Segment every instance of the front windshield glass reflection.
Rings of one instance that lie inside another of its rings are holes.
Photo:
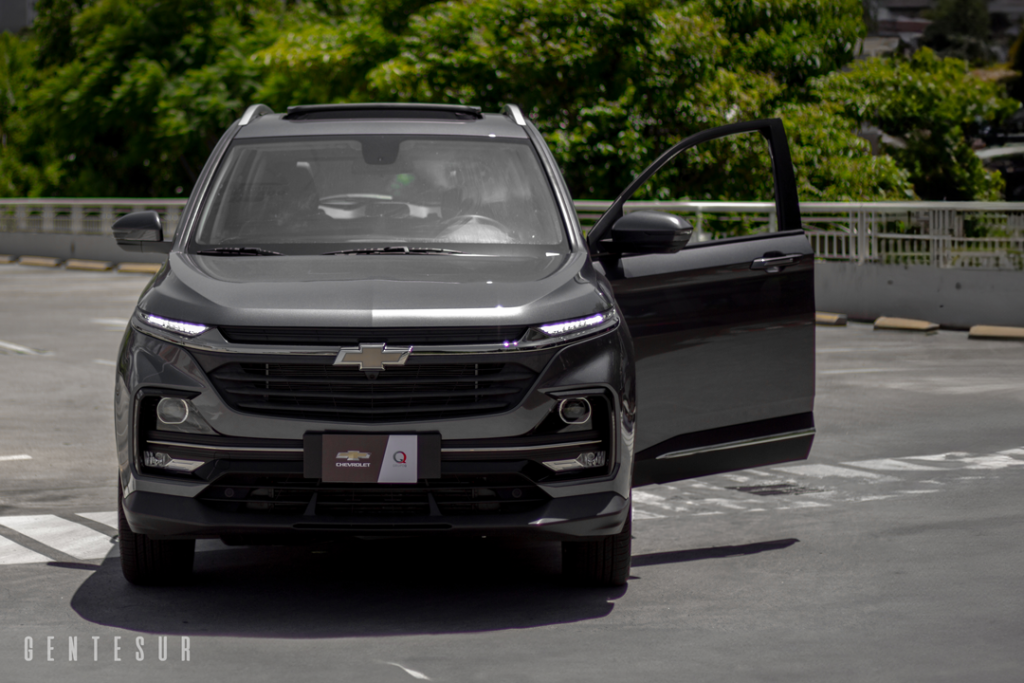
[[[526,254],[539,248],[560,253],[567,251],[565,232],[552,192],[533,149],[524,141],[456,138],[381,136],[236,141],[221,166],[206,201],[191,252],[220,247],[255,247],[290,254],[313,254],[354,249],[406,247],[419,251],[446,249],[469,253]]]

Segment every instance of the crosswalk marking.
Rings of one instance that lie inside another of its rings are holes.
[[[939,471],[945,468],[931,466],[908,462],[902,460],[891,458],[885,459],[878,459],[858,461],[850,461],[842,463],[844,465],[874,470],[889,471],[909,471],[913,470],[920,471],[932,470]]]
[[[40,563],[49,562],[48,558],[17,543],[4,537],[0,536],[0,565],[22,564],[33,563]]]
[[[739,475],[729,474],[699,482],[687,482],[687,489],[669,486],[651,487],[651,491],[633,490],[634,516],[639,520],[664,518],[670,511],[691,516],[737,512],[777,511],[829,507],[838,502],[868,502],[900,497],[942,492],[948,484],[984,478],[983,473],[1024,466],[1024,448],[1017,447],[986,454],[959,452],[846,461],[833,465],[811,463],[769,467],[761,470],[748,470]],[[834,479],[820,488],[799,484],[801,478]],[[965,470],[972,470],[975,476],[945,477],[942,472],[966,474]],[[841,481],[850,485],[840,487]]]
[[[78,516],[95,521],[117,530],[118,526],[118,515],[116,511],[104,511],[102,512],[97,512],[77,513]]]
[[[0,517],[1,525],[78,559],[97,559],[106,557],[113,549],[116,553],[116,546],[111,543],[110,537],[85,526],[51,515],[28,515],[22,516]]]
[[[810,476],[818,478],[831,477],[870,479],[877,482],[886,481],[896,481],[896,478],[872,473],[859,471],[837,466],[817,464],[809,464],[774,468],[772,469],[798,475]]]

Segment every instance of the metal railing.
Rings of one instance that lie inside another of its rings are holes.
[[[16,232],[84,235],[112,235],[111,226],[119,217],[131,212],[152,209],[160,213],[163,222],[165,237],[174,236],[186,199],[101,198],[97,199],[0,199],[0,232]]]
[[[1024,202],[804,202],[800,204],[802,223],[818,259],[870,263],[927,265],[943,268],[1024,269]],[[658,210],[683,215],[694,225],[696,241],[704,241],[718,236],[775,231],[777,227],[774,203],[768,202],[628,202],[625,211]],[[576,208],[584,228],[589,227],[611,202],[605,201],[576,201]]]
[[[818,258],[826,260],[878,263],[927,265],[944,268],[1024,269],[1024,202],[806,202],[801,204],[802,222]],[[174,235],[185,199],[0,199],[0,232],[17,232],[95,235],[111,235],[110,226],[120,216],[136,210],[153,209],[161,213],[167,237]],[[776,231],[777,225],[774,203],[764,202],[681,201],[677,202],[627,202],[625,211],[656,210],[684,215],[694,226],[697,242],[727,235]],[[584,229],[590,227],[611,202],[583,200],[574,203]]]

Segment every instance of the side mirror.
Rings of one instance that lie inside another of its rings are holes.
[[[688,243],[693,231],[691,224],[684,218],[670,214],[652,211],[639,211],[624,215],[611,226],[611,240],[602,240],[602,246],[616,253],[673,253],[679,251]]]
[[[162,223],[159,215],[156,211],[148,210],[128,214],[118,219],[112,226],[115,239],[120,247],[127,251],[165,253],[170,251],[172,243],[163,241]]]

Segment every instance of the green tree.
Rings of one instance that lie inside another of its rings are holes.
[[[815,81],[812,90],[819,101],[837,108],[852,122],[874,124],[891,135],[905,140],[905,147],[888,147],[885,151],[906,170],[918,196],[934,200],[999,200],[1003,187],[1001,176],[984,168],[972,149],[965,130],[980,121],[1001,119],[1017,109],[1018,103],[1004,96],[1002,86],[973,76],[966,62],[951,58],[940,58],[926,48],[917,52],[911,59],[881,58],[855,62],[848,71],[834,73]]]

